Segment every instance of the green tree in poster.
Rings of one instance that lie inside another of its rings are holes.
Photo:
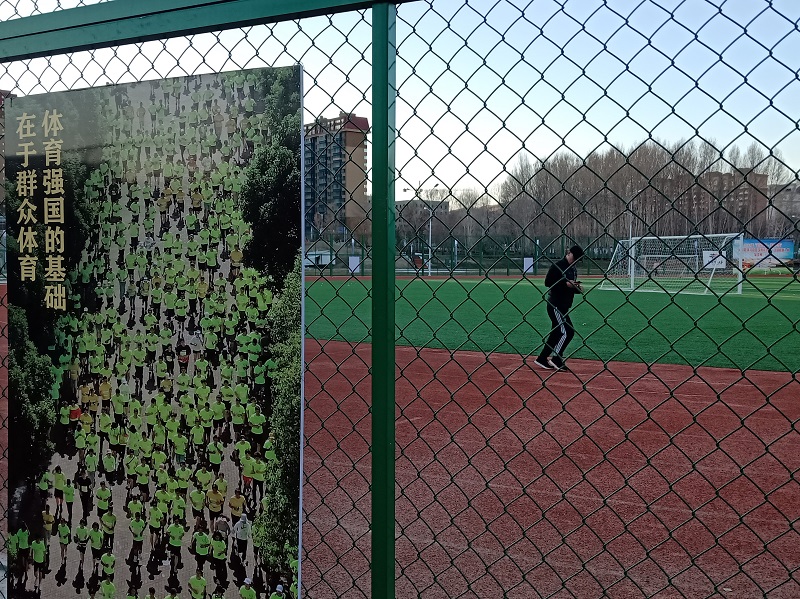
[[[300,130],[299,115],[291,115],[282,120],[265,146],[257,150],[245,172],[246,176],[239,199],[240,208],[245,220],[251,224],[252,238],[244,250],[245,265],[255,268],[271,277],[273,289],[279,289],[291,269],[300,247],[300,191],[302,182],[300,164]]]
[[[300,94],[300,78],[303,71],[299,65],[291,69],[285,68],[280,69],[262,70],[257,73],[257,85],[259,92],[264,98],[264,110],[269,120],[270,130],[274,128],[275,124],[280,122],[287,116],[294,114],[301,101]]]
[[[292,69],[282,69],[268,72],[275,79],[270,82],[269,88],[266,91],[266,110],[268,115],[274,115],[274,120],[271,126],[281,121],[287,116],[292,116],[290,110],[295,107],[300,105],[300,79],[301,69],[299,67]]]
[[[53,445],[48,436],[56,418],[55,406],[50,394],[54,381],[52,370],[52,363],[49,356],[40,354],[28,336],[28,324],[24,310],[10,305],[8,309],[9,329],[9,337],[12,341],[9,354],[9,396],[14,398],[15,409],[11,412],[11,422],[9,428],[10,446],[19,448],[23,447],[27,450],[15,452],[10,471],[12,480],[18,480],[27,476],[37,476],[48,464],[53,452]]]
[[[273,411],[270,421],[271,438],[276,458],[269,460],[265,489],[268,507],[254,522],[254,541],[259,545],[264,565],[273,572],[286,572],[288,568],[286,545],[296,545],[298,536],[300,472],[300,398],[302,369],[301,364],[301,263],[298,258],[294,264],[294,269],[286,276],[284,288],[276,297],[270,312],[270,329],[272,334],[271,353],[277,365],[272,374],[272,391]]]

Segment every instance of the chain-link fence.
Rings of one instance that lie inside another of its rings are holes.
[[[305,184],[305,392],[301,569],[303,597],[367,597],[394,588],[398,597],[795,597],[800,595],[800,540],[797,529],[800,320],[797,314],[800,201],[797,58],[800,48],[800,6],[790,1],[509,1],[420,0],[389,6],[339,12],[347,3],[298,3],[297,10],[317,16],[171,38],[9,62],[5,46],[0,82],[5,97],[259,67],[303,64]],[[560,260],[577,244],[585,253],[575,272],[583,288],[570,307],[548,293],[546,274]],[[8,22],[88,3],[0,1],[0,20]],[[374,564],[384,555],[396,580]],[[395,517],[376,520],[376,503]]]

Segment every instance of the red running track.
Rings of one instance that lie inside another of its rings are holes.
[[[655,365],[570,361],[575,374],[533,371],[522,356],[408,348],[397,348],[397,596],[402,598],[501,597],[611,597],[623,599],[639,597],[800,597],[800,430],[800,381],[789,373],[757,372]],[[369,597],[370,439],[370,346],[307,340],[304,477],[303,584],[307,598]]]

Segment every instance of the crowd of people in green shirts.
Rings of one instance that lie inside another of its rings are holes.
[[[89,174],[83,192],[97,205],[100,216],[96,233],[89,239],[79,268],[70,275],[70,311],[59,320],[53,349],[55,382],[51,392],[60,410],[54,437],[59,457],[37,483],[42,512],[39,522],[20,521],[10,540],[17,556],[16,584],[39,592],[58,550],[62,569],[77,549],[76,575],[90,574],[86,588],[89,597],[115,598],[125,591],[130,599],[176,598],[297,596],[292,580],[265,580],[252,533],[252,519],[269,504],[265,481],[270,461],[278,460],[269,435],[271,369],[276,366],[268,354],[268,315],[272,301],[264,275],[243,265],[243,249],[249,239],[249,229],[236,206],[246,160],[264,139],[264,115],[257,113],[255,73],[244,73],[160,81],[115,88],[101,112],[107,137],[101,164]],[[169,568],[163,595],[143,584],[142,568],[154,575]],[[127,556],[122,554],[119,537],[126,537]],[[149,91],[150,103],[137,99]]]

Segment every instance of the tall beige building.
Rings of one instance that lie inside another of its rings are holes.
[[[305,163],[305,233],[307,241],[313,242],[319,239],[347,242],[351,239],[368,243],[371,236],[371,199],[367,194],[367,136],[370,128],[367,118],[350,113],[341,112],[336,118],[319,118],[313,123],[305,125],[304,159]]]

